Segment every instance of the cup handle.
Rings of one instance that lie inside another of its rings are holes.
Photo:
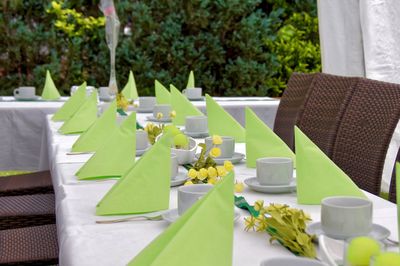
[[[13,94],[15,96],[19,95],[19,89],[14,89]]]
[[[186,89],[182,90],[182,93],[185,94],[186,94]]]

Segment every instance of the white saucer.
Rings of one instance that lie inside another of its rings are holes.
[[[206,132],[190,132],[184,131],[184,134],[193,138],[205,138],[209,136],[209,132],[208,131]]]
[[[186,172],[178,172],[178,175],[173,179],[171,179],[170,186],[173,187],[181,185],[185,183],[188,178]]]
[[[385,239],[390,235],[390,231],[386,228],[385,227],[378,224],[374,224],[373,223],[371,232],[367,235],[374,239],[379,241],[383,241]],[[335,239],[341,239],[341,240],[345,239],[345,238],[338,236],[334,236],[325,234],[323,230],[322,229],[321,224],[320,222],[316,222],[309,225],[308,226],[306,230],[307,233],[312,235],[313,233],[317,236],[322,235],[326,235],[329,237]]]
[[[158,119],[152,115],[150,116],[148,116],[146,117],[148,121],[155,122],[170,122],[172,121],[171,118],[164,118]]]
[[[295,191],[296,189],[296,179],[293,179],[290,184],[286,185],[267,185],[269,186],[259,184],[257,177],[251,177],[253,178],[248,178],[244,180],[244,183],[248,186],[253,190],[260,192],[267,193],[275,194],[282,193],[290,193]]]
[[[137,110],[137,113],[152,113],[153,112],[153,108],[149,108],[145,109],[146,108],[140,108],[140,106]]]
[[[140,156],[144,154],[148,149],[149,151],[150,146],[150,144],[146,149],[138,150],[136,150],[136,156]]]
[[[36,96],[30,97],[18,97],[14,96],[15,100],[20,101],[34,101],[39,100],[40,96],[34,95]]]
[[[217,165],[223,165],[225,161],[229,161],[233,164],[236,164],[240,162],[244,159],[245,155],[241,153],[237,153],[235,152],[232,158],[222,158],[224,157],[213,158],[213,159]],[[198,159],[200,155],[200,153],[199,153],[195,155],[196,159]]]
[[[180,217],[178,213],[178,209],[177,208],[166,211],[162,215],[163,219],[169,223],[173,223],[174,222]],[[241,215],[239,212],[235,211],[234,214],[234,222],[235,222],[240,219]]]

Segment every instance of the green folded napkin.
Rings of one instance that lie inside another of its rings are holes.
[[[65,134],[76,134],[81,133],[85,131],[96,121],[98,109],[97,108],[97,101],[98,97],[97,95],[97,91],[94,91],[86,100],[80,108],[65,122],[59,130],[60,133]]]
[[[72,152],[94,152],[98,150],[98,149],[113,132],[117,129],[116,116],[117,104],[115,99],[104,112],[93,124],[89,129],[82,134],[80,136],[72,146]]]
[[[264,157],[288,157],[293,159],[295,165],[295,155],[292,150],[288,147],[286,143],[279,138],[262,120],[258,118],[256,114],[247,106],[245,111],[246,125],[246,161],[247,167],[256,168],[256,159]]]
[[[69,119],[82,105],[85,101],[86,97],[86,82],[83,82],[76,91],[61,107],[53,116],[52,119],[54,121],[65,121]]]
[[[170,84],[172,110],[176,111],[176,115],[172,120],[174,125],[185,125],[185,120],[186,116],[204,116],[204,114],[191,103],[174,85]]]
[[[60,95],[53,81],[50,73],[48,69],[46,72],[45,86],[44,84],[44,86],[41,97],[46,100],[55,100],[60,98]]]
[[[231,266],[233,258],[234,212],[234,197],[233,172],[231,172],[206,195],[199,200],[188,210],[136,256],[128,265],[133,266],[174,266],[179,265],[202,266]]]
[[[195,83],[194,74],[193,70],[191,70],[189,76],[186,88],[195,88]]]
[[[333,162],[297,127],[295,127],[295,144],[297,168],[296,170],[297,188],[297,198],[299,204],[313,204],[320,205],[322,198],[333,196],[353,196],[366,198],[364,194],[350,178]]]
[[[234,137],[236,142],[245,142],[245,129],[227,112],[219,105],[214,101],[212,97],[206,94],[206,106],[208,121],[208,126],[210,134],[211,135],[229,136]]]
[[[168,209],[169,205],[170,189],[171,157],[170,138],[167,134],[159,139],[129,170],[125,172],[121,179],[112,187],[97,205],[96,210],[96,215],[116,215],[131,214],[151,212]]]
[[[101,145],[95,153],[78,171],[75,175],[77,176],[79,180],[100,179],[105,178],[120,177],[134,164],[136,151],[136,113],[134,112],[124,120],[120,127],[114,130],[110,137],[105,140],[103,145]]]
[[[400,241],[400,163],[398,162],[396,162],[396,194],[397,210],[398,228],[398,238]],[[400,249],[400,245],[399,243],[399,247]]]
[[[134,100],[138,99],[138,94],[136,85],[133,73],[130,70],[128,81],[124,88],[123,87],[122,94],[128,99]]]
[[[165,86],[164,86],[157,80],[155,80],[155,90],[156,100],[157,104],[170,104],[171,102],[171,97],[170,93]]]

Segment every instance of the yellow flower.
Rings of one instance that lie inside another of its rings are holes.
[[[216,167],[218,174],[218,176],[223,177],[227,174],[227,173],[226,169],[222,166],[218,166]]]
[[[210,151],[209,153],[210,155],[211,156],[215,158],[215,157],[219,157],[221,155],[221,151],[220,148],[216,147],[213,147]]]
[[[224,161],[224,168],[227,169],[225,170],[229,172],[233,170],[234,167],[232,163],[230,162],[232,161]]]
[[[256,231],[259,232],[264,232],[267,228],[268,224],[266,219],[264,215],[262,214],[261,214],[255,219],[256,221]]]
[[[185,182],[184,185],[193,185],[193,182],[189,180]]]
[[[174,110],[173,109],[170,113],[170,117],[173,118],[177,117],[176,116],[176,111]]]
[[[208,176],[211,178],[216,178],[218,175],[217,169],[213,167],[209,167],[208,170]]]
[[[207,183],[213,185],[215,185],[217,183],[217,179],[215,178],[209,178]]]
[[[240,183],[236,182],[235,185],[235,191],[236,193],[240,193],[243,192],[244,188],[244,185],[241,181]]]
[[[246,217],[245,220],[245,230],[248,231],[251,229],[255,230],[254,229],[256,220],[255,219],[253,216],[248,216],[250,217]]]
[[[163,114],[160,112],[159,111],[156,115],[156,118],[159,120],[163,118]]]
[[[214,145],[218,145],[222,144],[223,140],[222,139],[219,135],[213,135],[212,137],[212,141]]]
[[[264,201],[262,200],[257,200],[254,205],[254,209],[257,211],[259,211],[263,209]]]
[[[202,168],[198,171],[197,176],[197,177],[199,180],[203,180],[207,178],[208,177],[208,173],[207,169],[203,168]]]
[[[51,3],[52,7],[56,10],[60,10],[61,9],[61,5],[57,2],[56,1],[52,1]]]
[[[196,170],[192,168],[192,169],[189,170],[188,175],[191,179],[195,179],[196,178],[198,173],[197,172]]]

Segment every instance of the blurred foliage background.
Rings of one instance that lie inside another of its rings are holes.
[[[196,85],[202,87],[205,92],[215,96],[280,96],[292,72],[320,72],[320,57],[316,0],[115,0],[121,27],[116,58],[116,68],[119,87],[123,87],[128,77],[129,70],[133,70],[140,95],[153,95],[154,78],[166,85],[172,83],[182,90],[186,84],[189,71],[195,70]],[[85,80],[91,85],[98,87],[108,85],[109,71],[109,51],[106,45],[101,12],[98,7],[99,0],[46,1],[42,0],[3,0],[0,5],[0,95],[10,95],[13,89],[22,85],[34,85],[40,95],[44,82],[46,68],[50,70],[54,81],[62,94],[69,94],[70,86],[79,84]]]

